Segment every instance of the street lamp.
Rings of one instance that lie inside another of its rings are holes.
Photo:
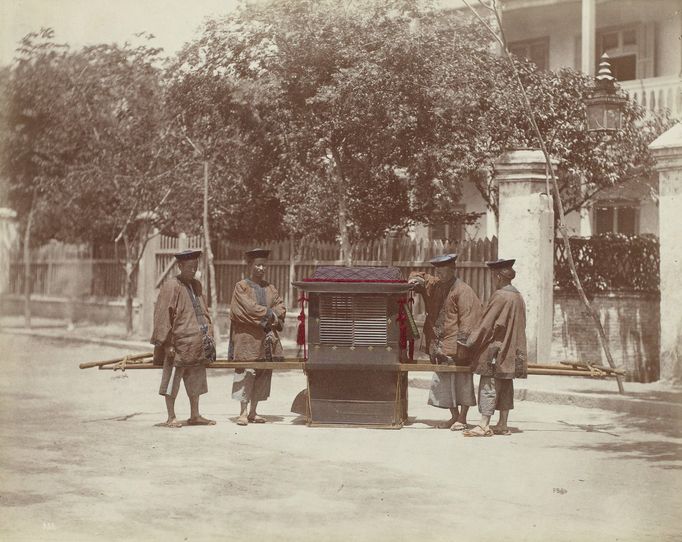
[[[627,99],[617,95],[615,85],[616,80],[612,73],[608,55],[604,53],[600,60],[599,69],[596,78],[596,89],[591,97],[584,99],[587,111],[587,131],[592,132],[612,132],[622,129],[623,117],[622,113]]]

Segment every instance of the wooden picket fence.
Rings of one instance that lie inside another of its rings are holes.
[[[112,244],[92,246],[84,245],[70,245],[53,242],[33,251],[31,257],[31,293],[44,295],[89,297],[113,299],[123,297],[125,276],[120,248]],[[336,243],[283,241],[275,242],[217,242],[214,251],[218,305],[228,306],[235,284],[246,276],[247,270],[243,257],[245,251],[257,246],[271,250],[267,272],[267,279],[275,285],[289,307],[297,307],[300,294],[291,283],[311,276],[319,265],[342,265],[340,246]],[[484,262],[497,257],[497,238],[460,243],[409,239],[390,236],[384,239],[357,243],[352,248],[353,266],[379,266],[392,265],[400,268],[406,279],[411,271],[427,271],[433,267],[427,262],[438,254],[458,252],[459,276],[473,288],[484,303],[493,292],[492,276]],[[140,288],[148,291],[138,293],[138,298],[154,299],[163,281],[174,274],[174,253],[185,248],[203,248],[202,236],[184,236],[175,237],[159,235],[149,242],[139,273],[148,273],[149,280],[140,279]],[[23,263],[20,251],[10,259],[10,293],[23,294]],[[201,279],[210,297],[210,287],[205,258],[200,261]],[[424,308],[421,299],[416,298],[415,314],[423,314]]]
[[[124,297],[125,272],[123,265],[118,259],[117,248],[113,243],[94,246],[83,244],[66,244],[58,242],[51,242],[43,246],[31,250],[29,279],[31,293],[45,296],[68,297],[91,297],[111,299]],[[8,294],[24,294],[24,269],[23,252],[18,248],[10,255]]]
[[[322,265],[343,265],[340,248],[337,243],[309,242],[298,244],[292,240],[265,243],[253,242],[245,243],[223,242],[217,244],[214,254],[214,261],[219,304],[229,304],[235,284],[246,275],[247,269],[243,256],[245,251],[257,246],[271,250],[267,270],[267,279],[279,290],[289,308],[297,305],[300,293],[290,283],[312,276],[316,267]],[[406,279],[411,271],[427,271],[434,268],[427,262],[435,256],[453,252],[458,253],[458,275],[474,289],[484,303],[494,291],[492,276],[484,261],[495,259],[497,255],[497,239],[485,239],[464,243],[403,239],[389,237],[381,240],[357,243],[352,248],[353,266],[380,266],[391,265],[400,268]],[[415,313],[422,314],[425,310],[419,298],[415,305]]]

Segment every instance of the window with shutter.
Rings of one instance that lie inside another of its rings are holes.
[[[386,346],[388,329],[387,318],[387,298],[376,296],[346,295],[321,295],[320,300],[320,343],[341,346]]]
[[[515,42],[510,43],[508,47],[510,52],[518,57],[527,59],[535,64],[541,70],[545,70],[549,69],[549,36],[540,38]]]
[[[638,202],[632,201],[621,200],[619,201],[612,201],[598,202],[594,207],[594,234],[613,233],[619,233],[627,235],[635,235],[639,234],[639,206]]]
[[[617,80],[624,81],[654,77],[655,31],[655,22],[600,30],[597,34],[597,48],[596,53],[597,61],[604,52],[609,55],[612,71]]]
[[[464,239],[464,225],[460,222],[454,222],[450,223],[442,223],[429,226],[429,234],[431,240],[456,241],[460,241]],[[465,205],[453,205],[452,208],[454,212],[463,214],[467,211]]]
[[[655,46],[656,26],[655,22],[651,22],[600,30],[596,34],[595,60],[598,67],[600,55],[605,52],[609,55],[613,73],[619,81],[623,81],[656,77],[655,60]],[[576,70],[581,70],[581,34],[576,34],[574,41],[574,66]]]

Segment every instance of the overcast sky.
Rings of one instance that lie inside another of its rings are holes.
[[[122,43],[133,38],[135,33],[143,31],[151,32],[156,38],[154,45],[163,47],[167,55],[175,54],[184,43],[192,39],[205,17],[230,13],[242,0],[0,0],[0,66],[11,63],[19,40],[28,33],[48,26],[55,30],[55,40],[59,43],[67,43],[76,50],[84,45],[103,43]],[[462,0],[440,0],[436,3],[449,8],[463,6]]]
[[[122,43],[139,31],[148,31],[156,36],[155,45],[163,48],[168,55],[177,52],[184,43],[192,38],[206,16],[228,13],[238,4],[238,0],[0,0],[0,66],[11,62],[18,42],[23,36],[42,27],[51,27],[56,31],[55,40],[61,43],[67,43],[73,48],[96,43]]]

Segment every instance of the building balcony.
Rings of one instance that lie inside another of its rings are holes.
[[[629,97],[650,111],[666,109],[670,111],[672,117],[678,119],[682,119],[682,77],[678,76],[666,76],[628,81],[620,83],[621,88],[628,93]]]

